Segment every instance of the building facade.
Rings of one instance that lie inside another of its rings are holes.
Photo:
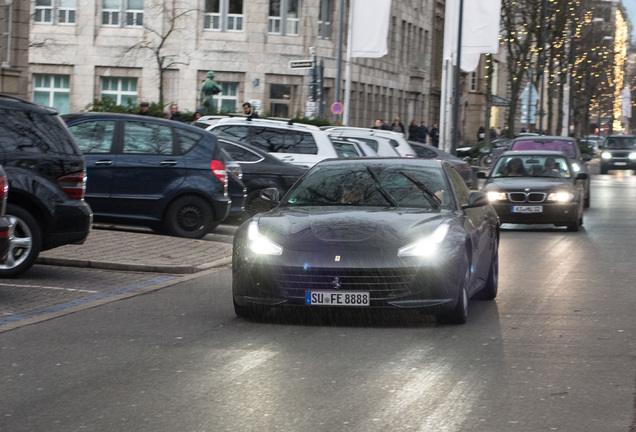
[[[200,88],[210,70],[215,72],[215,80],[224,90],[214,97],[217,110],[235,113],[244,101],[251,101],[262,115],[285,117],[322,112],[327,120],[334,121],[330,108],[334,102],[345,100],[336,96],[338,76],[344,81],[344,60],[338,65],[338,58],[345,59],[349,1],[327,0],[173,0],[33,0],[29,62],[31,70],[29,93],[34,101],[57,107],[62,113],[82,110],[95,99],[110,98],[120,104],[150,102],[177,103],[181,111],[193,111],[200,107]],[[435,123],[439,117],[439,73],[441,61],[434,48],[441,43],[442,36],[433,33],[443,27],[443,0],[403,0],[392,2],[388,42],[389,53],[380,59],[354,58],[351,63],[351,100],[349,124],[353,126],[371,126],[376,118],[391,120],[398,115],[406,125],[411,119]],[[312,69],[291,69],[290,61],[311,59],[314,52],[316,64],[322,66],[320,99],[312,90]],[[312,98],[323,103],[307,104]]]
[[[12,0],[1,0],[0,15],[0,93],[27,99],[29,98],[27,87],[28,77],[28,60],[30,11],[28,2],[24,2]]]

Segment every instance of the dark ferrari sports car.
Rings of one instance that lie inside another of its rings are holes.
[[[483,191],[470,191],[452,164],[446,161],[403,158],[349,158],[321,161],[310,170],[280,199],[276,189],[263,190],[261,199],[272,201],[273,209],[255,216],[239,227],[235,233],[233,253],[233,296],[235,311],[238,317],[257,318],[273,307],[322,308],[418,308],[451,323],[465,323],[467,316],[469,299],[478,292],[481,298],[492,299],[497,295],[499,222],[495,211]]]
[[[479,172],[478,177],[487,179],[483,187],[499,216],[501,223],[526,224],[553,224],[557,226],[566,226],[569,231],[577,231],[583,223],[584,201],[584,185],[579,180],[586,180],[589,175],[585,172],[576,172],[566,154],[556,151],[528,150],[526,151],[510,151],[503,153],[488,176],[485,172]]]

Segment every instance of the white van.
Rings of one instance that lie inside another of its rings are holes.
[[[396,132],[378,129],[361,128],[342,126],[331,126],[322,128],[322,129],[330,133],[342,133],[342,136],[349,136],[354,133],[360,136],[364,135],[371,136],[376,136],[388,139],[392,141],[393,145],[401,157],[416,157],[416,153],[405,138],[403,134]]]

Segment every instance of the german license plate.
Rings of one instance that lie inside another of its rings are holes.
[[[614,165],[617,166],[626,166],[627,164],[627,162],[614,162]]]
[[[542,206],[512,206],[512,212],[515,213],[541,213],[542,211]]]
[[[370,306],[370,296],[368,292],[326,291],[305,291],[305,305],[312,305],[337,306]]]

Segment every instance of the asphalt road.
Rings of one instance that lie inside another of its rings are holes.
[[[504,226],[500,248],[500,293],[495,302],[471,301],[469,322],[462,326],[438,325],[433,318],[410,313],[326,316],[275,313],[256,323],[235,318],[232,308],[230,269],[209,271],[157,291],[114,302],[0,334],[0,431],[403,431],[521,431],[632,432],[636,429],[634,405],[636,370],[636,291],[633,284],[636,229],[636,176],[621,173],[594,177],[592,207],[586,212],[584,230],[570,234],[564,228]]]

